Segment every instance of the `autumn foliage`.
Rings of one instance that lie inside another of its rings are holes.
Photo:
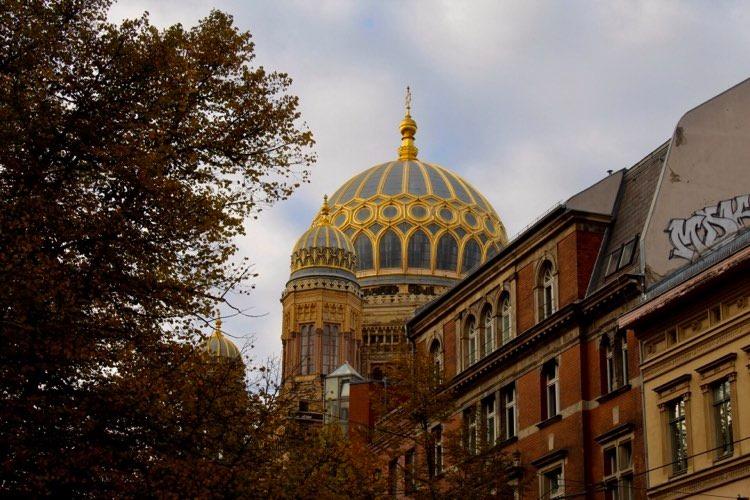
[[[225,303],[228,290],[245,291],[250,277],[247,263],[232,258],[246,219],[269,205],[286,198],[307,176],[314,159],[312,135],[301,122],[297,98],[288,93],[290,78],[253,65],[254,47],[249,34],[236,29],[230,16],[213,11],[194,28],[151,26],[147,16],[115,25],[106,22],[107,0],[9,0],[0,11],[0,419],[0,489],[4,496],[183,497],[299,495],[293,485],[311,485],[294,476],[282,491],[276,483],[296,457],[326,462],[328,456],[308,449],[310,437],[288,418],[288,409],[266,364],[207,358],[198,347],[217,304]],[[354,470],[338,465],[334,475],[349,483]]]

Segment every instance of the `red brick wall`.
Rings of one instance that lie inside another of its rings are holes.
[[[532,262],[524,267],[518,272],[517,293],[517,313],[517,332],[521,333],[535,324],[535,312],[534,289],[535,280],[534,277],[534,267]]]
[[[576,233],[571,233],[557,243],[558,287],[558,307],[561,308],[577,299],[578,295],[577,260],[576,255]]]
[[[375,392],[379,389],[376,383],[360,383],[351,385],[350,389],[349,412],[349,434],[352,439],[356,440],[369,441],[370,437],[367,432],[374,424],[376,416],[374,413],[374,406],[371,399],[376,396]]]
[[[541,400],[540,387],[541,373],[540,369],[535,369],[525,374],[516,380],[516,384],[518,411],[518,426],[520,430],[537,423],[542,419],[541,414]]]

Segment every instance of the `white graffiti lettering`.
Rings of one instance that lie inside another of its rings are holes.
[[[672,248],[669,255],[669,259],[678,258],[692,260],[699,256],[716,244],[730,238],[745,227],[745,220],[750,219],[750,193],[724,200],[715,205],[705,207],[694,212],[692,216],[686,219],[672,219],[664,232],[668,233]]]

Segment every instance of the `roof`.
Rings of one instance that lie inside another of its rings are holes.
[[[519,233],[498,253],[461,280],[443,294],[432,301],[417,309],[414,315],[407,323],[407,329],[441,304],[470,284],[475,276],[485,272],[497,262],[516,249],[523,242],[554,220],[567,213],[573,212],[599,215],[612,216],[616,206],[616,201],[620,191],[623,177],[623,170],[610,175],[577,193],[564,202],[555,205]]]
[[[606,233],[589,285],[588,295],[620,276],[626,274],[640,274],[638,238],[643,229],[654,194],[669,142],[668,140],[633,166],[623,172],[623,177],[614,211],[614,218]],[[625,245],[632,242],[632,255],[619,266],[608,269],[613,255],[621,255]]]
[[[326,376],[329,377],[348,377],[346,376],[355,377],[360,379],[364,379],[346,360],[344,363],[331,373]]]

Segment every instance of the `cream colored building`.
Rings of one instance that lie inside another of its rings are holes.
[[[634,329],[641,346],[641,365],[648,474],[648,494],[649,498],[736,497],[750,495],[750,232],[745,232],[731,244],[718,249],[704,259],[686,268],[650,290],[641,305],[619,319],[621,328]]]

